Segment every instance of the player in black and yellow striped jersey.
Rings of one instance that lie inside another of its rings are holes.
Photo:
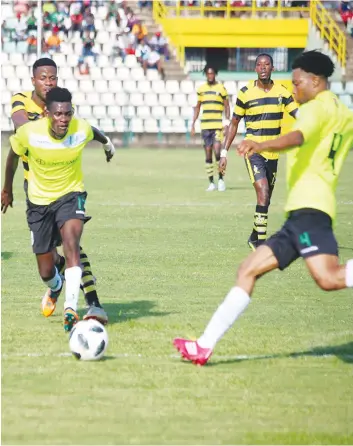
[[[246,129],[245,139],[250,139],[257,142],[272,140],[280,136],[285,111],[294,118],[297,112],[298,107],[289,91],[281,84],[271,80],[271,74],[274,68],[272,57],[267,54],[261,54],[257,57],[255,70],[258,75],[258,79],[250,82],[239,91],[229,131],[221,155],[220,170],[225,169],[227,162],[227,152],[235,137],[240,120],[244,117]],[[250,178],[254,186],[257,197],[257,203],[254,218],[254,226],[248,241],[249,246],[254,250],[260,245],[264,243],[267,237],[267,228],[268,210],[276,179],[279,154],[269,151],[253,155],[245,159]]]
[[[36,61],[33,66],[33,73],[32,82],[34,89],[33,91],[20,92],[13,95],[11,103],[12,108],[11,113],[11,117],[16,131],[20,127],[29,121],[34,121],[43,117],[46,94],[53,88],[57,86],[57,67],[54,61],[48,58],[43,58]],[[81,286],[83,290],[86,302],[89,308],[86,316],[98,319],[101,323],[107,323],[107,315],[101,307],[97,293],[95,281],[87,255],[80,246],[80,254],[82,269],[82,279]],[[55,308],[55,303],[50,297],[50,291],[48,290],[42,301],[42,312],[47,317],[54,313]],[[56,266],[62,274],[65,268],[65,258],[54,249],[53,254]],[[28,178],[29,168],[26,154],[22,156],[24,172],[24,187],[27,198]]]
[[[225,191],[225,184],[223,178],[225,172],[218,169],[218,165],[220,158],[221,145],[223,140],[223,133],[226,132],[229,124],[230,112],[228,94],[223,84],[216,81],[216,76],[218,72],[213,66],[206,65],[204,72],[208,81],[197,89],[198,101],[194,111],[191,133],[193,137],[195,133],[195,123],[198,118],[202,106],[201,127],[201,132],[204,144],[206,159],[206,171],[209,181],[209,186],[207,191],[212,191],[217,189],[214,180],[214,168],[219,175],[218,188],[219,191]],[[225,127],[223,124],[223,112],[226,116]],[[213,153],[214,151],[216,163],[215,166],[213,164]]]

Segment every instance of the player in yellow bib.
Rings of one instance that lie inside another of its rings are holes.
[[[225,169],[227,162],[227,153],[236,135],[239,122],[244,117],[246,130],[245,140],[252,140],[258,142],[263,142],[277,138],[280,134],[285,111],[294,117],[297,111],[297,106],[290,92],[281,84],[271,79],[271,74],[274,69],[272,57],[267,54],[261,54],[256,58],[255,69],[258,79],[249,83],[239,91],[229,131],[221,155],[220,170]],[[254,217],[253,229],[248,240],[248,245],[254,250],[266,241],[267,235],[268,210],[276,179],[279,154],[269,151],[264,151],[245,158],[247,170],[256,192],[257,202]]]
[[[205,165],[206,171],[209,181],[208,191],[225,191],[226,187],[224,180],[224,170],[219,172],[218,165],[220,158],[221,145],[223,140],[223,133],[228,129],[230,114],[228,94],[227,91],[222,83],[217,82],[216,77],[218,70],[207,64],[203,71],[208,81],[197,89],[197,104],[194,110],[194,114],[191,131],[193,137],[195,134],[195,124],[198,118],[202,106],[201,127],[201,135],[204,142],[205,156]],[[214,182],[214,169],[218,174],[219,178],[217,188]],[[215,156],[215,167],[213,164],[213,151]],[[223,113],[225,113],[225,122],[223,125]]]
[[[16,131],[24,124],[30,121],[34,121],[43,117],[45,106],[45,99],[48,92],[53,88],[57,86],[58,79],[57,74],[57,67],[54,61],[48,58],[41,58],[36,61],[33,66],[33,74],[32,81],[34,90],[17,93],[13,95],[11,103],[11,117]],[[108,322],[108,318],[99,301],[95,280],[88,257],[84,250],[80,246],[80,251],[81,263],[83,270],[81,287],[83,291],[88,308],[85,318],[94,317],[104,324]],[[56,300],[51,297],[49,288],[42,300],[41,308],[43,314],[47,317],[51,316],[55,310],[56,306]],[[58,253],[55,247],[53,253],[56,265],[60,273],[63,273],[65,269],[65,258]],[[24,175],[24,189],[27,197],[28,179],[28,171],[29,169],[27,156],[26,152],[21,158],[23,163]]]
[[[55,264],[52,252],[59,242],[62,242],[66,263],[65,275],[66,285],[66,297],[64,305],[64,329],[69,332],[78,319],[77,309],[80,286],[82,276],[80,252],[80,241],[84,223],[90,218],[85,215],[85,202],[87,195],[84,188],[82,168],[82,152],[88,141],[95,140],[104,144],[107,161],[113,156],[115,150],[110,140],[84,120],[73,117],[72,98],[70,92],[66,89],[55,87],[46,93],[46,113],[47,117],[22,125],[10,139],[11,147],[7,158],[4,187],[1,194],[2,213],[6,212],[8,206],[12,206],[13,198],[13,181],[19,158],[26,153],[28,158],[28,187],[27,220],[31,233],[33,251],[36,256],[40,276],[49,289],[51,298],[56,301],[63,287],[63,280]]]
[[[345,159],[353,144],[353,114],[328,88],[328,78],[334,73],[334,65],[329,57],[317,51],[307,51],[300,56],[293,62],[293,90],[296,100],[300,105],[299,116],[293,131],[276,139],[259,143],[249,139],[242,142],[237,149],[242,156],[269,151],[277,153],[287,150],[287,178],[288,196],[285,208],[287,219],[282,229],[271,237],[244,261],[238,271],[236,285],[231,289],[223,302],[214,314],[202,336],[196,342],[183,339],[175,339],[174,344],[185,358],[201,366],[208,361],[217,343],[250,303],[250,299],[257,279],[263,275],[275,269],[283,270],[300,257],[303,258],[312,277],[320,288],[327,291],[353,288],[353,258],[344,265],[339,264],[337,243],[331,226],[336,215],[336,203],[335,194],[337,181]]]

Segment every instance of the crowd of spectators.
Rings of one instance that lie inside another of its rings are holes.
[[[103,19],[103,30],[110,29],[111,20],[116,23],[116,39],[108,43],[112,49],[110,57],[112,63],[119,56],[124,62],[127,55],[135,54],[145,72],[149,68],[156,68],[163,77],[162,58],[169,59],[169,52],[166,39],[158,32],[149,39],[148,30],[146,26],[124,0],[44,0],[42,8],[42,28],[43,32],[42,45],[42,53],[51,55],[61,51],[61,42],[69,42],[78,34],[82,45],[82,50],[78,57],[78,65],[80,72],[84,74],[89,72],[87,58],[91,56],[96,64],[99,58],[99,46],[96,45],[97,31],[95,24],[95,16],[92,12],[92,8],[106,7],[106,15]],[[38,29],[36,8],[37,0],[15,0],[14,9],[16,20],[9,28],[5,19],[2,23],[1,34],[3,44],[4,39],[17,43],[27,41],[27,55],[35,53],[37,49],[37,37]],[[153,5],[151,1],[140,1],[135,5],[141,8],[149,8]]]

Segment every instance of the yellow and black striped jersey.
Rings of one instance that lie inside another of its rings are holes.
[[[213,86],[206,83],[198,88],[197,93],[198,102],[200,102],[202,107],[201,126],[201,130],[219,130],[223,128],[222,118],[223,118],[224,105],[224,101],[228,99],[228,95],[227,91],[224,86],[220,83],[215,83]]]
[[[277,138],[281,133],[282,121],[286,110],[291,116],[295,117],[298,107],[289,91],[281,84],[274,82],[270,91],[266,92],[257,86],[257,81],[251,81],[239,91],[233,115],[233,118],[240,119],[244,117],[246,129],[246,134],[245,139],[249,139],[260,142]],[[266,159],[277,159],[280,154],[273,152],[260,152]]]
[[[23,110],[26,112],[29,121],[34,121],[41,118],[44,110],[35,103],[32,99],[32,91],[27,91],[14,94],[11,100],[11,116],[18,111]],[[24,176],[27,181],[28,179],[28,170],[29,170],[27,153],[21,157],[23,164],[24,172]]]

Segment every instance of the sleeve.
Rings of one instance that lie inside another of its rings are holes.
[[[222,91],[221,92],[223,100],[229,99],[228,98],[228,93],[225,87],[224,88],[224,84],[222,87]]]
[[[299,108],[298,113],[297,119],[291,131],[299,130],[303,135],[305,143],[313,137],[318,135],[321,131],[322,124],[324,121],[324,112],[318,101],[313,100],[303,105]]]
[[[240,119],[245,115],[246,105],[246,94],[244,90],[242,89],[241,89],[238,94],[235,107],[234,108],[233,114],[233,118]]]
[[[16,112],[22,110],[26,111],[25,104],[25,98],[22,94],[18,93],[14,95],[13,94],[11,101],[11,116]]]
[[[21,126],[17,131],[15,134],[10,137],[10,142],[12,150],[19,156],[23,156],[27,151],[27,136],[26,129],[25,131],[26,126]]]
[[[200,87],[197,91],[197,100],[198,102],[202,102],[202,94],[201,89]]]
[[[284,102],[285,109],[291,116],[295,118],[297,114],[298,109],[298,105],[297,105],[289,91],[286,91],[286,93],[283,99],[283,104]]]
[[[87,143],[93,140],[94,136],[94,133],[91,125],[86,121],[85,120],[86,130],[86,141]]]

